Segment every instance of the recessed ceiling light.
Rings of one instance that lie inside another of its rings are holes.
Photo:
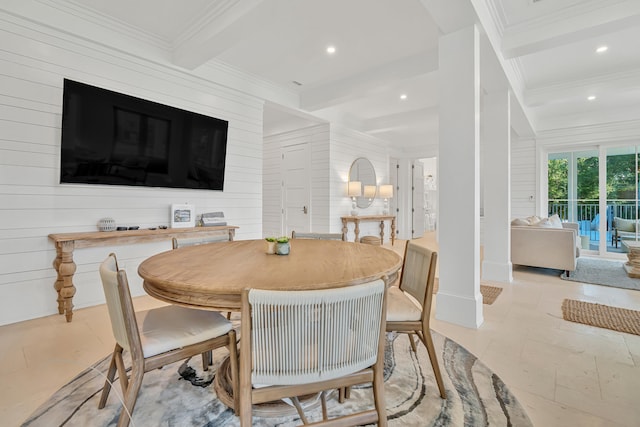
[[[326,53],[332,54],[336,52],[336,50],[335,46],[328,46],[326,50],[328,52]]]
[[[400,97],[401,100],[403,100],[407,99],[407,95],[405,94],[401,94]]]
[[[590,101],[592,101],[596,99],[596,96],[592,95],[590,97],[589,95],[587,99]]]
[[[603,46],[598,47],[596,50],[597,53],[603,53],[607,51],[608,50],[608,46],[603,45]]]

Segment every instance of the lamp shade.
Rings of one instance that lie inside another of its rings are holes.
[[[362,195],[362,183],[359,181],[349,181],[348,184],[348,196],[351,197],[358,197]]]
[[[392,198],[393,196],[393,185],[386,184],[388,185],[380,185],[379,195],[380,197],[385,199]]]
[[[374,185],[365,185],[364,188],[364,197],[371,199],[375,197],[376,191],[376,186]]]

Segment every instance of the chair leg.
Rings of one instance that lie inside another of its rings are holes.
[[[324,421],[328,420],[328,415],[326,397],[326,391],[322,391],[321,394],[321,402],[323,419]]]
[[[432,338],[430,331],[424,331],[422,335],[423,341],[428,353],[432,366],[440,394],[441,398],[446,399],[446,395],[440,370]]]
[[[235,414],[238,415],[240,410],[240,404],[239,406],[240,397],[238,353],[237,348],[236,334],[233,330],[229,332],[229,342],[228,346],[230,362],[231,372],[231,383],[234,403],[234,407],[233,409]]]
[[[116,353],[121,352],[122,348],[117,344],[116,344],[111,360],[107,375],[101,396],[98,406],[98,409],[102,409],[105,407],[108,397],[115,375],[117,369],[116,360]]]
[[[210,351],[204,352],[202,354],[202,366],[204,371],[208,371],[208,367],[213,364],[212,350],[208,350]]]
[[[123,406],[118,422],[117,427],[128,427],[130,422],[130,418],[133,413],[136,404],[137,396],[141,386],[144,374],[143,366],[138,367],[132,367],[131,380],[125,394]]]
[[[415,342],[414,337],[412,333],[408,333],[408,337],[410,342],[411,347],[414,353],[417,353],[417,348]]]
[[[298,398],[297,396],[293,396],[295,397],[291,397],[291,399],[304,425],[310,424],[309,423],[302,408]]]
[[[387,427],[387,422],[386,407],[384,391],[384,380],[383,369],[374,369],[373,390],[375,408],[378,416],[378,427]]]

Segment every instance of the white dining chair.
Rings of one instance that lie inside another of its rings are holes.
[[[395,331],[401,333],[408,334],[412,350],[417,351],[413,335],[417,335],[427,350],[441,397],[446,399],[446,394],[430,330],[430,320],[431,306],[435,281],[435,275],[437,259],[437,252],[407,241],[404,254],[404,259],[398,286],[391,286],[388,292],[388,302],[386,322],[386,328],[388,332]]]
[[[100,273],[114,336],[116,343],[98,407],[104,409],[117,370],[124,398],[123,407],[118,420],[118,427],[128,426],[145,373],[171,363],[202,354],[205,367],[205,355],[214,349],[227,346],[231,360],[232,384],[235,391],[238,377],[236,335],[231,323],[219,313],[174,306],[168,306],[135,313],[125,270],[119,270],[115,254],[110,254],[100,267]],[[131,355],[131,373],[127,375],[123,357],[124,349]],[[144,320],[138,324],[139,317]]]
[[[245,290],[242,296],[242,317],[240,353],[240,419],[242,427],[252,426],[252,405],[290,397],[304,424],[308,421],[297,396],[320,393],[322,407],[322,420],[312,425],[352,426],[375,423],[382,427],[387,425],[383,378],[385,333],[385,280],[380,279],[363,284],[324,290],[291,291]],[[328,417],[326,400],[326,390],[339,389],[362,383],[373,383],[373,409],[347,415]]]

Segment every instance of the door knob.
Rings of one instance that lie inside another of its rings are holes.
[[[302,210],[304,214],[307,214],[308,212],[308,210],[306,206],[305,207],[304,205]]]

